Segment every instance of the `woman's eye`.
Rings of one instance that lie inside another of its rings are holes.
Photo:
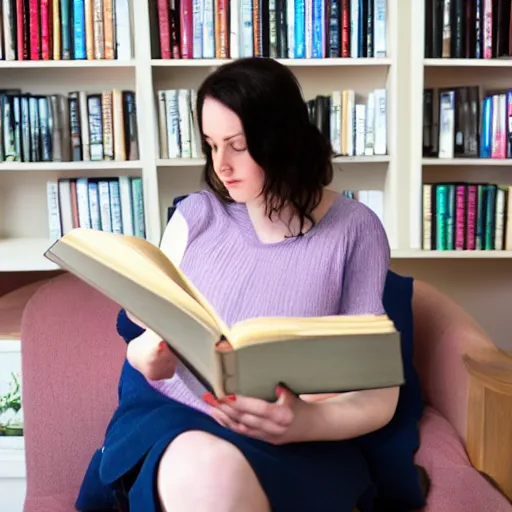
[[[232,146],[235,151],[240,152],[241,152],[246,150],[246,147],[244,145],[240,144],[236,145],[236,144]]]

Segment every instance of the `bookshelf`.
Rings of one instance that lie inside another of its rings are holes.
[[[429,88],[438,89],[450,89],[466,86],[474,86],[478,87],[480,116],[482,112],[482,98],[496,91],[512,89],[512,57],[475,58],[471,56],[464,58],[445,57],[437,58],[427,57],[426,42],[429,38],[426,9],[427,1],[411,2],[409,17],[411,21],[409,35],[412,44],[408,47],[409,75],[409,120],[410,125],[409,140],[407,188],[409,192],[408,220],[402,224],[402,229],[408,231],[408,239],[404,244],[408,248],[395,251],[394,258],[401,259],[503,259],[512,257],[512,250],[429,250],[424,248],[424,235],[423,214],[424,202],[422,184],[467,182],[471,184],[486,183],[505,185],[512,184],[509,171],[512,167],[512,158],[489,158],[460,156],[456,153],[450,158],[441,158],[424,154],[423,142],[424,132],[424,90]],[[478,132],[482,129],[478,117]],[[439,108],[436,99],[434,108]],[[463,23],[467,22],[464,12]],[[456,32],[452,28],[452,38]],[[477,139],[480,143],[480,132]]]
[[[121,60],[0,61],[0,89],[19,88],[37,94],[66,94],[75,90],[94,92],[116,88],[135,91],[137,117],[139,158],[135,161],[53,162],[0,162],[0,272],[50,270],[55,268],[42,254],[50,244],[45,182],[62,178],[135,176],[142,177],[146,239],[158,245],[166,222],[167,210],[175,196],[199,189],[203,159],[160,159],[157,91],[174,88],[197,89],[203,78],[227,59],[159,59],[152,53],[150,0],[130,0],[131,13],[132,57]],[[368,93],[378,88],[386,88],[387,155],[340,157],[334,158],[335,176],[333,186],[339,190],[379,190],[384,192],[383,220],[393,251],[406,251],[410,248],[402,242],[399,233],[402,214],[398,208],[401,173],[396,142],[399,138],[398,112],[399,38],[398,0],[387,0],[386,58],[277,59],[291,68],[301,84],[305,99],[312,99],[319,94],[329,95],[334,91],[353,90],[365,103]]]

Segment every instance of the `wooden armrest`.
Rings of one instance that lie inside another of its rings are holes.
[[[469,457],[474,467],[489,477],[505,495],[512,502],[512,465],[511,461],[512,453],[512,357],[500,349],[488,349],[463,356],[469,377],[467,429],[467,449]]]

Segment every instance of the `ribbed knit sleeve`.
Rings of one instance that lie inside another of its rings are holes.
[[[340,314],[384,314],[383,299],[383,294],[386,277],[390,263],[390,247],[384,228],[379,218],[366,206],[359,204],[355,215],[353,215],[349,238],[347,245],[347,255],[345,263]]]

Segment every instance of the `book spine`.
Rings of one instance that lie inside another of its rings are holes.
[[[73,55],[75,60],[84,60],[88,58],[86,39],[86,17],[84,0],[73,0],[73,7],[72,11],[73,17],[73,48],[74,52]]]
[[[51,9],[52,27],[51,31],[52,33],[52,40],[53,60],[61,60],[62,49],[61,46],[61,28],[62,20],[61,22],[60,4],[59,0],[53,0]]]
[[[109,189],[110,207],[112,219],[112,231],[119,234],[123,233],[122,217],[121,210],[121,204],[119,184],[119,180],[111,180],[107,183],[109,184]]]
[[[100,180],[98,183],[99,200],[100,216],[100,220],[103,231],[112,232],[112,217],[110,204],[109,181],[105,180]]]
[[[60,219],[60,211],[59,200],[58,185],[57,181],[47,181],[47,201],[48,215],[49,237],[51,241],[57,241],[62,235],[62,229]]]

